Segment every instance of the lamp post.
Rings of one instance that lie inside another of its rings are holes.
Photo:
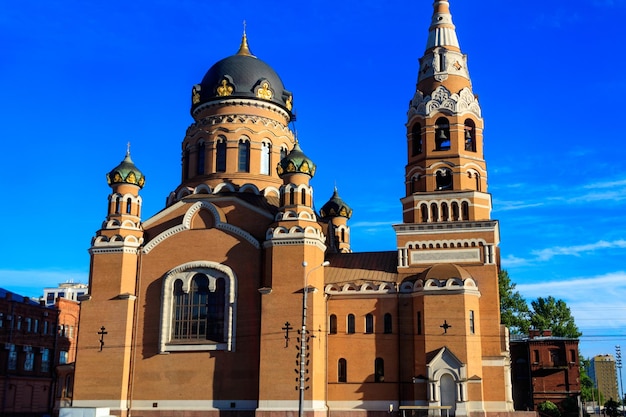
[[[306,326],[307,310],[308,280],[309,275],[316,270],[328,266],[330,262],[326,261],[306,272],[307,263],[305,260],[302,264],[304,271],[304,282],[302,302],[302,323],[300,339],[300,365],[299,388],[299,404],[298,417],[304,417],[304,397],[305,385],[306,363]]]
[[[619,371],[619,377],[620,395],[621,397],[619,402],[622,407],[622,415],[623,413],[626,417],[626,411],[624,407],[624,398],[622,380],[622,375],[621,371],[622,367],[621,348],[620,345],[616,345],[615,347],[616,353],[616,365]]]

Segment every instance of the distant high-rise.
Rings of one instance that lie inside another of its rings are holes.
[[[594,384],[604,398],[604,401],[611,399],[618,400],[619,398],[617,381],[616,366],[615,358],[609,354],[604,355],[596,355],[590,362],[589,376],[593,379]]]

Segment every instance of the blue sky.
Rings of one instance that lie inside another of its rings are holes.
[[[133,159],[148,179],[142,194],[144,219],[157,212],[180,180],[180,145],[189,124],[190,91],[214,62],[237,52],[245,18],[251,51],[274,68],[294,95],[298,134],[303,150],[319,165],[314,184],[316,207],[321,207],[337,185],[341,196],[353,207],[352,244],[354,251],[395,250],[392,224],[400,222],[406,152],[405,126],[408,103],[414,94],[419,57],[424,53],[433,2],[407,0],[343,2],[224,1],[172,1],[6,0],[0,3],[0,131],[3,203],[0,212],[3,223],[0,286],[25,295],[39,296],[43,288],[68,280],[87,282],[90,241],[106,215],[108,189],[104,175],[121,161],[130,141]],[[494,208],[492,217],[500,220],[502,263],[525,298],[553,295],[567,301],[582,332],[581,346],[584,356],[613,352],[616,344],[626,345],[626,147],[621,111],[626,93],[626,31],[626,0],[537,1],[514,2],[450,0],[453,18],[485,120],[485,153]]]

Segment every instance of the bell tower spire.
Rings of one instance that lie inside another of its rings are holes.
[[[495,265],[497,256],[495,252],[498,241],[497,222],[491,221],[491,197],[487,192],[487,170],[483,152],[483,121],[477,97],[473,93],[467,65],[467,57],[461,51],[447,0],[435,0],[426,49],[421,59],[416,90],[408,110],[407,135],[408,159],[405,174],[406,195],[403,199],[403,224],[396,226],[400,256],[399,267],[409,267],[413,262],[408,258],[418,259],[405,246],[414,244],[416,239],[429,241],[442,239],[431,227],[436,224],[439,231],[442,227],[457,231],[462,223],[488,222],[483,226],[490,230],[491,238],[480,244],[485,246],[483,252],[473,251],[472,261]],[[427,227],[420,229],[423,236],[419,238],[412,233],[406,233],[405,226],[416,223]],[[442,258],[442,253],[429,256],[421,253],[418,264]],[[458,259],[457,255],[451,254],[449,260]]]

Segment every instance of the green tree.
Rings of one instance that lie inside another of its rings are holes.
[[[546,298],[540,297],[531,302],[532,310],[530,317],[530,323],[532,327],[541,330],[551,329],[553,336],[573,338],[579,338],[582,334],[576,325],[570,310],[566,303],[562,300],[558,300],[551,296]]]
[[[519,292],[515,290],[516,284],[512,282],[506,270],[501,270],[498,275],[499,281],[501,322],[509,328],[512,334],[527,334],[530,326],[530,318],[528,305]]]
[[[550,401],[546,401],[539,404],[538,404],[537,408],[540,414],[540,415],[544,416],[553,417],[559,417],[562,415],[561,414],[557,406],[557,405]]]
[[[612,417],[616,417],[621,414],[620,413],[619,408],[618,410],[619,404],[616,400],[611,399],[604,404],[605,410],[605,414],[608,416]]]

